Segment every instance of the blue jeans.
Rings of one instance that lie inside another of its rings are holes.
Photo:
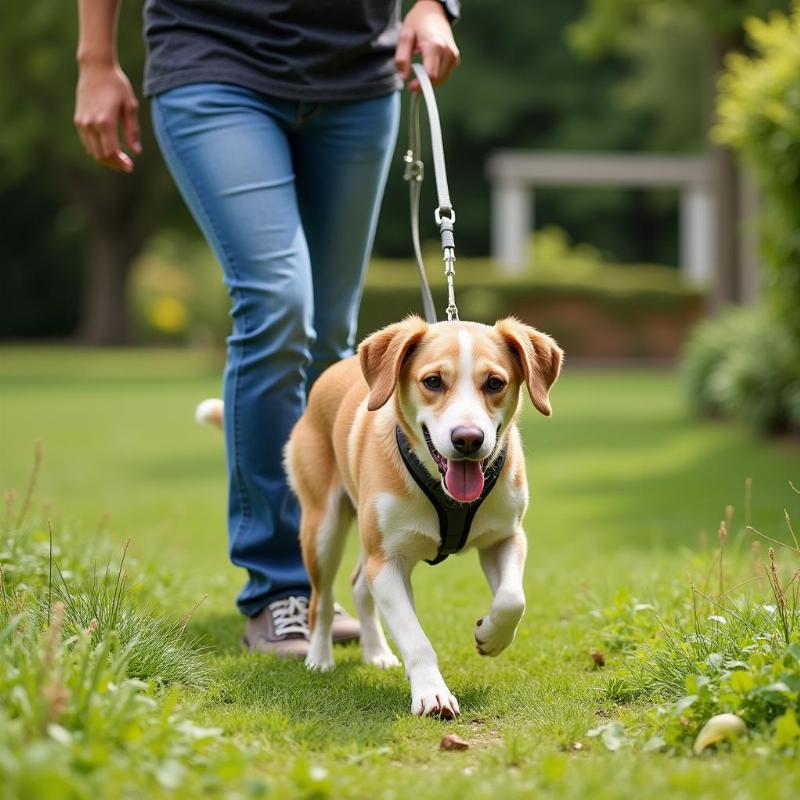
[[[231,561],[247,570],[250,577],[236,600],[242,613],[255,616],[269,602],[293,594],[309,594],[309,582],[299,551],[299,507],[283,472],[282,451],[293,426],[303,411],[308,390],[324,368],[353,353],[359,302],[399,118],[398,94],[354,102],[313,103],[275,99],[231,84],[205,83],[182,86],[157,95],[152,102],[153,122],[163,155],[184,199],[219,260],[232,304],[232,331],[228,344],[224,383],[226,452],[229,476],[228,534]]]

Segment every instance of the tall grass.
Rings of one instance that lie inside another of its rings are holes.
[[[7,498],[4,534],[0,551],[0,620],[7,620],[14,615],[29,613],[45,628],[50,622],[52,603],[61,601],[64,611],[64,629],[67,636],[76,636],[91,627],[93,642],[100,642],[113,635],[127,651],[126,664],[128,676],[144,680],[153,679],[162,684],[178,683],[191,687],[202,687],[208,683],[208,668],[198,643],[186,634],[187,623],[197,604],[180,617],[157,608],[151,603],[143,607],[129,596],[127,543],[115,567],[107,543],[96,536],[88,546],[65,527],[55,532],[51,525],[27,521],[42,459],[41,445],[37,443],[32,470],[19,512],[15,513],[13,495]],[[139,570],[139,581],[150,589],[142,593],[145,600],[162,594],[158,587],[161,577],[157,571],[134,564],[133,568]],[[105,567],[98,567],[98,556],[105,557]]]
[[[251,758],[244,747],[222,736],[222,731],[193,725],[186,703],[192,692],[209,684],[209,669],[201,651],[185,633],[191,610],[181,618],[152,607],[141,607],[129,592],[129,569],[138,570],[137,579],[145,584],[159,582],[159,574],[129,562],[126,547],[117,562],[108,557],[100,569],[96,557],[108,554],[108,543],[96,537],[89,548],[84,540],[68,531],[29,521],[42,449],[37,445],[33,471],[18,511],[13,494],[8,494],[0,553],[0,797],[11,798],[108,796],[111,786],[118,796],[142,797],[217,795],[233,784],[242,796],[250,792],[242,782]]]
[[[716,552],[704,571],[701,587],[693,582],[686,593],[667,595],[643,617],[636,602],[619,602],[594,615],[603,620],[606,639],[626,656],[625,669],[609,677],[602,688],[606,698],[621,704],[644,697],[661,704],[650,718],[649,730],[656,729],[665,735],[664,742],[678,749],[684,748],[708,718],[718,713],[735,713],[743,719],[754,733],[780,747],[800,745],[800,602],[800,547],[793,528],[789,511],[784,512],[790,542],[761,533],[748,523],[743,530],[770,543],[767,561],[762,560],[757,542],[750,552],[756,556],[756,564],[729,550],[730,514],[720,525]],[[781,547],[791,563],[781,562],[774,547]]]

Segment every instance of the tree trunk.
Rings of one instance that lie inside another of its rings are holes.
[[[142,200],[142,188],[147,186],[147,175],[94,174],[87,179],[75,181],[76,198],[86,213],[87,250],[81,316],[77,337],[80,342],[93,346],[127,345],[132,343],[133,335],[127,295],[129,275],[133,261],[140,252],[155,222],[151,206]]]
[[[78,337],[82,343],[94,346],[124,345],[132,342],[132,333],[127,298],[127,281],[132,260],[139,248],[132,251],[125,230],[119,230],[120,225],[95,223],[90,225],[81,319]]]

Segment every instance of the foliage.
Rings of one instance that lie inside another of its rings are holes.
[[[725,37],[736,36],[744,20],[752,16],[762,16],[783,5],[779,0],[741,0],[734,2],[727,0],[589,0],[587,12],[581,22],[572,29],[573,42],[588,53],[597,53],[613,45],[626,36],[632,25],[641,24],[646,16],[654,10],[672,8],[681,12],[688,9],[694,16],[699,27],[708,33]]]
[[[64,207],[61,198],[41,182],[24,178],[4,188],[0,186],[0,238],[3,242],[2,267],[0,271],[0,339],[27,337],[52,337],[69,335],[77,327],[84,251],[80,233],[80,218],[76,216],[74,207]]]
[[[713,112],[710,101],[714,93],[714,77],[721,54],[741,44],[743,22],[750,16],[766,16],[772,9],[786,7],[786,0],[746,0],[734,3],[726,0],[589,0],[585,14],[568,29],[568,38],[574,48],[588,58],[595,59],[606,53],[617,53],[631,63],[631,70],[619,84],[617,99],[622,109],[645,115],[648,121],[647,142],[652,148],[681,151],[703,149],[708,143],[708,128]]]
[[[622,640],[627,659],[624,671],[607,679],[602,690],[611,701],[624,704],[645,698],[661,704],[645,711],[646,723],[639,736],[652,750],[667,747],[684,752],[710,717],[723,713],[736,714],[758,740],[774,748],[793,747],[800,741],[800,625],[800,548],[787,512],[786,523],[793,542],[789,544],[765,536],[791,557],[787,569],[770,546],[767,562],[757,563],[757,576],[741,580],[743,559],[735,554],[726,558],[727,526],[721,525],[718,550],[707,567],[703,591],[693,585],[689,593],[661,593],[658,604],[643,607],[619,596],[611,606],[593,610],[593,617],[604,621],[602,637],[609,642],[619,641],[621,628],[625,633]],[[617,741],[623,735],[618,727],[598,732]],[[763,588],[752,588],[760,576]]]
[[[783,325],[771,318],[764,308],[731,310],[714,319],[703,322],[694,330],[685,350],[682,365],[686,395],[693,410],[700,414],[732,417],[767,433],[800,428],[800,346]]]
[[[196,236],[186,236],[177,231],[163,232],[153,238],[135,266],[131,281],[130,298],[139,337],[144,341],[164,341],[197,343],[222,342],[230,331],[229,301],[222,279],[222,273],[213,255],[203,241]]]
[[[800,86],[796,80],[800,70],[800,5],[796,5],[794,13],[790,17],[775,13],[768,22],[756,19],[747,22],[747,32],[754,51],[753,56],[735,55],[728,60],[728,69],[720,83],[719,124],[716,129],[717,139],[734,147],[755,171],[762,191],[762,229],[763,253],[766,268],[765,288],[769,302],[796,341],[800,343],[800,158]]]
[[[682,4],[660,3],[645,3],[633,14],[633,8],[590,2],[583,16],[567,29],[568,41],[579,54],[593,62],[608,52],[616,54],[631,66],[617,83],[613,97],[619,108],[644,117],[643,140],[648,148],[662,151],[693,152],[704,149],[707,142],[709,81],[705,32],[698,22],[695,10]]]
[[[511,3],[499,14],[493,0],[472,0],[454,31],[463,59],[446,85],[437,90],[451,192],[458,215],[456,237],[461,255],[483,255],[489,250],[490,194],[485,175],[486,156],[496,148],[527,148],[543,150],[628,150],[641,148],[642,115],[617,105],[613,89],[626,73],[626,62],[613,55],[589,64],[577,58],[563,37],[568,25],[581,15],[586,0],[564,0],[558,3]],[[539,190],[536,199],[536,225],[558,224],[580,241],[592,241],[609,255],[609,260],[673,263],[675,197],[666,210],[648,194],[619,190],[579,190],[572,188]],[[406,120],[401,121],[398,153],[393,162],[376,241],[376,254],[397,259],[410,253],[407,189],[401,178],[403,166],[400,154],[406,149]],[[433,209],[432,181],[425,179],[422,212]],[[423,217],[423,236],[435,237],[436,231],[431,217]],[[429,144],[424,137],[423,159],[429,159]]]
[[[628,356],[665,355],[654,334],[643,332],[644,327],[657,332],[667,328],[679,342],[686,327],[699,313],[700,293],[683,284],[676,270],[647,264],[622,266],[605,263],[598,249],[584,244],[573,245],[561,228],[545,228],[531,238],[532,255],[522,275],[501,273],[490,259],[458,258],[457,297],[462,317],[488,323],[511,313],[530,319],[559,337],[576,353],[585,352],[585,341],[592,339],[600,355],[607,355],[599,344],[604,319],[621,332],[611,343],[621,340]],[[218,268],[208,250],[198,240],[171,233],[155,240],[137,263],[132,282],[132,303],[141,337],[151,341],[205,344],[222,343],[230,331],[228,301]],[[421,312],[417,269],[407,260],[377,259],[370,264],[359,316],[359,338],[407,313]],[[446,301],[440,249],[434,245],[426,249],[426,264],[438,309],[443,309]],[[557,304],[582,303],[595,318],[594,325],[580,325],[560,317]]]
[[[221,737],[222,730],[197,726],[177,704],[177,692],[162,693],[155,682],[130,679],[128,665],[136,645],[123,646],[114,632],[100,636],[91,627],[67,637],[63,604],[55,604],[49,626],[42,631],[35,617],[26,613],[9,618],[0,632],[0,772],[3,798],[107,796],[111,787],[122,796],[160,797],[178,790],[192,796],[226,787],[230,782],[240,780],[248,761],[245,751]]]
[[[176,687],[166,691],[166,683],[179,682],[192,688],[207,684],[209,671],[194,645],[182,635],[186,622],[174,623],[158,614],[137,609],[130,597],[122,567],[112,576],[86,561],[86,548],[71,536],[60,537],[54,547],[36,526],[6,530],[0,561],[0,772],[3,798],[106,796],[111,786],[122,796],[160,797],[178,791],[194,796],[240,782],[250,759],[245,749],[222,736],[222,730],[194,725]],[[157,572],[138,576],[146,584],[158,583]],[[95,541],[93,550],[104,550],[105,543]]]
[[[7,0],[0,7],[0,70],[15,77],[0,88],[0,115],[15,122],[0,129],[0,233],[4,241],[25,237],[25,246],[18,244],[4,263],[4,285],[13,291],[13,306],[5,321],[5,336],[71,333],[80,312],[84,322],[117,303],[127,267],[151,232],[166,221],[187,223],[187,218],[158,154],[146,112],[141,113],[144,151],[132,175],[118,175],[95,164],[84,152],[72,123],[76,86],[77,4],[45,0],[32,7],[20,0]],[[144,55],[141,32],[141,0],[128,0],[120,4],[119,49],[121,64],[136,82],[143,69]],[[36,231],[31,235],[29,220],[21,226],[16,210],[22,202],[35,206]],[[108,278],[93,295],[91,277],[101,273]],[[49,273],[47,280],[33,281],[29,278],[45,268]],[[124,328],[123,313],[109,323]],[[57,323],[47,324],[47,316],[56,317]],[[35,321],[44,312],[41,326]]]

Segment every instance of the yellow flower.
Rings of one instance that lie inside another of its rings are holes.
[[[179,334],[187,328],[189,317],[186,305],[176,298],[169,296],[159,296],[150,302],[147,312],[148,321],[160,332],[168,334]]]

